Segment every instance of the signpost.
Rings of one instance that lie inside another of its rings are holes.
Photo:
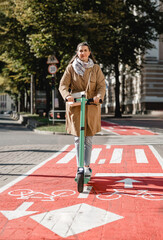
[[[48,71],[51,75],[52,73],[52,104],[53,120],[53,125],[54,123],[54,118],[55,102],[55,75],[57,71],[57,65],[56,67],[55,63],[59,63],[59,62],[55,55],[51,55],[48,57],[47,64],[51,64],[48,67]]]

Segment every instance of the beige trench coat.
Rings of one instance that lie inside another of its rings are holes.
[[[71,64],[69,64],[66,69],[62,78],[60,82],[59,90],[64,100],[65,98],[73,93],[83,91],[85,91],[87,86],[88,81],[90,72],[91,72],[91,76],[89,88],[87,92],[87,98],[93,98],[94,96],[98,96],[99,98],[103,100],[104,98],[106,85],[105,84],[105,79],[103,74],[99,66],[99,65],[96,64],[91,68],[86,69],[83,77],[75,72]],[[96,133],[100,131],[101,131],[101,108],[99,103],[97,106],[93,105],[86,105],[85,114],[85,136],[92,136]],[[66,129],[68,133],[77,136],[81,135],[80,134],[80,106],[74,106],[67,103],[66,104]],[[71,92],[69,92],[69,89],[71,89]]]

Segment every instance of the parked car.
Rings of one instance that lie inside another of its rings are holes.
[[[13,111],[11,110],[7,111],[5,111],[4,114],[8,114],[6,115],[12,114]]]

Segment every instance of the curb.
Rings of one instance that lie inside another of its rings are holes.
[[[66,133],[60,132],[56,132],[46,131],[42,131],[35,129],[33,129],[34,132],[39,134],[48,135],[71,135]]]
[[[34,132],[39,134],[46,135],[67,135],[72,136],[72,135],[65,132],[56,132],[46,131],[42,131],[35,129],[33,129]],[[109,134],[105,133],[99,133],[95,134],[95,136],[111,136]]]

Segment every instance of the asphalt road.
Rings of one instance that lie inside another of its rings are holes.
[[[58,135],[40,134],[40,132],[35,132],[22,125],[15,120],[11,119],[9,115],[0,115],[0,146],[6,146],[36,144],[56,145],[74,144],[74,137],[69,135]],[[101,134],[96,135],[93,140],[93,144],[125,144],[129,145],[142,144],[154,144],[158,145],[163,144],[163,120],[158,118],[140,118],[129,118],[116,119],[112,118],[106,118],[106,120],[122,125],[133,126],[144,128],[160,134],[158,135],[154,135],[148,136],[150,135],[132,136],[131,135],[125,136],[116,136],[112,133],[107,132],[102,130]]]
[[[74,144],[74,137],[69,135],[49,135],[37,133],[31,130],[12,119],[11,119],[9,115],[0,115],[0,165],[1,169],[0,174],[0,187],[8,183],[17,177],[25,173],[35,166],[39,164],[44,160],[51,156],[58,151],[63,147],[68,144]],[[118,124],[132,126],[139,126],[152,131],[159,133],[158,135],[149,135],[131,136],[133,135],[117,136],[110,132],[102,131],[99,135],[95,136],[93,140],[93,144],[97,145],[101,144],[114,145],[126,145],[130,148],[130,145],[153,145],[163,159],[163,123],[162,119],[148,119],[148,121],[143,118],[138,120],[129,118],[119,119],[113,119],[109,118],[105,120],[107,120]]]

